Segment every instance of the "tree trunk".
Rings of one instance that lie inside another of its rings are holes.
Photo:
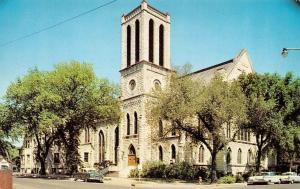
[[[262,155],[262,147],[260,146],[258,146],[257,156],[256,161],[255,171],[258,173],[260,172],[261,159]]]
[[[217,152],[213,151],[211,154],[212,161],[211,162],[211,174],[210,172],[211,179],[211,183],[216,183],[217,181],[217,176],[216,171],[217,167],[216,160]]]
[[[42,159],[44,158],[39,158],[40,165],[40,169],[39,174],[42,175],[46,175],[46,164],[44,160]]]
[[[292,171],[293,161],[293,154],[290,153],[289,157],[290,157],[289,169],[290,173]]]
[[[68,144],[65,144],[66,150],[66,162],[68,166],[68,174],[72,175],[74,173],[78,171],[78,166],[79,166],[81,162],[79,152],[78,154],[79,140],[77,133],[80,133],[73,130],[69,132],[68,140],[67,138]],[[90,158],[89,156],[88,158]],[[90,157],[90,154],[89,155]]]

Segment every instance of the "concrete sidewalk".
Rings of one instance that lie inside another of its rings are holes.
[[[140,188],[138,187],[145,188],[195,188],[220,188],[229,187],[233,188],[236,187],[247,186],[247,184],[245,183],[225,184],[206,184],[188,183],[180,181],[176,181],[168,183],[161,180],[150,179],[148,180],[141,179],[140,181],[137,179],[124,178],[112,177],[105,177],[104,182],[106,184],[118,186],[130,186],[133,188]]]

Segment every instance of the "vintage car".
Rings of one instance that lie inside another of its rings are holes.
[[[256,184],[269,184],[274,183],[275,185],[275,183],[279,184],[281,181],[281,177],[274,172],[261,172],[261,173],[255,176],[249,177],[247,184],[249,185]]]
[[[300,176],[298,175],[296,174],[298,173],[292,172],[286,172],[282,174],[281,177],[281,183],[291,183],[291,184],[296,182],[299,183],[300,183]]]
[[[103,181],[103,176],[104,178],[103,174],[102,174],[98,171],[94,169],[84,169],[83,172],[81,172],[74,174],[74,178],[75,182],[77,180],[82,180],[86,182],[89,181],[97,181],[102,183]]]

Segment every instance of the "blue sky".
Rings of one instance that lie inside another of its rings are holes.
[[[194,71],[233,58],[243,47],[249,51],[255,70],[260,73],[267,72],[276,72],[282,74],[292,70],[298,77],[300,73],[300,51],[290,52],[287,58],[283,58],[280,53],[283,47],[300,47],[300,6],[296,4],[294,0],[148,0],[150,4],[158,9],[171,15],[171,61],[173,65],[182,65],[186,63],[192,63]],[[54,64],[71,60],[77,60],[93,64],[94,70],[99,77],[104,77],[118,84],[120,77],[119,73],[121,58],[121,48],[120,44],[121,38],[121,15],[128,12],[140,4],[141,0],[119,0],[114,4],[47,31],[4,47],[0,47],[0,96],[3,96],[8,85],[18,77],[24,75],[30,68],[37,67],[42,70],[51,70]],[[0,44],[38,30],[98,6],[111,0],[0,0]]]

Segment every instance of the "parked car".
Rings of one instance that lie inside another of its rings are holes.
[[[272,183],[276,184],[275,183],[279,184],[281,181],[281,177],[274,172],[261,172],[261,173],[255,176],[249,177],[247,184],[249,185],[256,184],[267,184]]]
[[[89,181],[97,181],[102,183],[103,181],[103,177],[105,177],[101,173],[94,169],[86,169],[82,172],[77,173],[74,175],[74,179],[75,181],[78,180],[82,180],[86,182]]]
[[[281,177],[281,183],[291,183],[291,184],[296,182],[300,183],[300,176],[298,175],[296,174],[298,173],[292,172],[286,172],[282,174]]]

